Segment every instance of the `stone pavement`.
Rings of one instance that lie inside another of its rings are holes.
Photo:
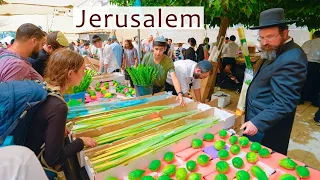
[[[319,109],[311,105],[308,101],[306,103],[297,107],[297,110],[294,123],[290,141],[289,146],[288,155],[289,157],[302,162],[311,167],[320,171],[320,126],[317,126],[313,121],[314,113]],[[231,104],[224,108],[235,112],[239,96],[239,95],[234,92],[229,90],[221,89],[221,91],[231,95]],[[217,92],[217,90],[214,91]]]

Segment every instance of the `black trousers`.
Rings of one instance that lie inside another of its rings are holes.
[[[313,103],[314,105],[318,105],[319,95],[320,89],[320,85],[319,81],[320,77],[320,63],[310,62],[308,64],[308,68],[307,79],[305,84],[303,88],[303,92],[301,94],[301,98],[302,102],[305,101],[309,101]]]

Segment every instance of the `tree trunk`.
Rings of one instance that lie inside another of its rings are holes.
[[[227,28],[228,28],[230,23],[230,19],[227,17],[221,17],[220,27],[219,29],[219,33],[217,39],[220,39],[221,36],[225,36],[226,34]]]

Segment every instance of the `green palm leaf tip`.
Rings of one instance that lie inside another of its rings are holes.
[[[141,65],[141,64],[136,67],[130,68],[132,69],[127,68],[128,73],[132,80],[135,85],[147,86],[152,85],[153,85],[155,80],[156,80],[156,75],[157,77],[158,71],[154,67],[147,65]]]

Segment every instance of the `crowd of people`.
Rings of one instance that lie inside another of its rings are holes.
[[[130,40],[125,40],[123,44],[118,41],[115,35],[105,41],[98,35],[94,35],[90,41],[81,40],[70,43],[62,32],[56,31],[47,34],[38,27],[29,23],[20,26],[17,30],[14,42],[8,48],[0,48],[0,83],[24,80],[34,80],[45,85],[47,91],[51,94],[41,106],[35,111],[26,137],[25,146],[32,150],[36,155],[41,155],[48,166],[57,167],[69,157],[80,151],[85,147],[94,147],[98,145],[94,139],[87,137],[80,137],[68,144],[64,144],[64,139],[68,133],[66,123],[68,108],[63,96],[69,87],[79,85],[85,74],[84,55],[99,60],[99,74],[124,71],[127,80],[131,81],[125,69],[137,66],[140,60],[142,65],[149,65],[156,68],[159,72],[153,87],[153,92],[172,91],[180,101],[180,105],[185,106],[184,97],[188,97],[192,85],[196,100],[201,102],[200,80],[209,77],[212,72],[213,66],[208,60],[210,51],[209,38],[205,38],[202,44],[196,47],[196,40],[190,37],[187,44],[178,43],[178,48],[174,48],[172,40],[159,36],[155,37],[151,36],[141,42],[140,49],[137,36]],[[248,90],[246,105],[246,118],[242,128],[244,134],[254,141],[260,142],[264,145],[283,154],[287,154],[289,140],[297,104],[301,93],[305,95],[303,100],[318,103],[319,93],[319,83],[314,83],[319,76],[320,50],[319,43],[319,31],[315,32],[312,40],[307,42],[301,47],[297,45],[289,35],[288,22],[284,22],[284,11],[280,7],[262,12],[260,18],[260,25],[251,29],[259,29],[259,40],[261,44],[261,58],[262,62]],[[239,88],[239,82],[235,76],[235,59],[240,47],[235,43],[236,37],[231,36],[226,39],[222,54],[222,68],[220,72],[224,80],[229,79]],[[319,123],[320,112],[318,111],[314,120]],[[279,23],[269,24],[270,19]]]

